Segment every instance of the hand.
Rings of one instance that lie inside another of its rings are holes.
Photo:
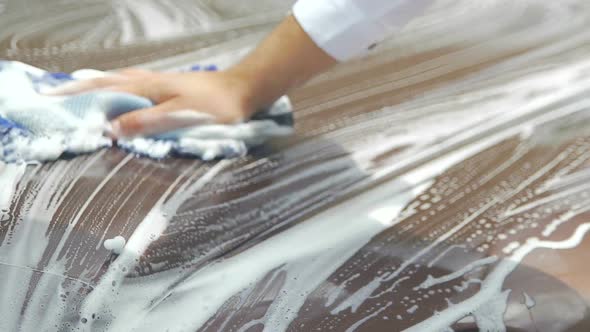
[[[231,124],[244,121],[252,115],[256,108],[250,97],[248,81],[235,73],[223,72],[162,73],[135,69],[129,69],[107,77],[88,80],[67,84],[51,92],[51,94],[76,94],[98,89],[128,93],[144,97],[153,101],[155,106],[151,108],[136,111],[125,114],[115,119],[111,123],[113,137],[131,137],[139,135],[151,135],[185,127],[211,123]]]
[[[175,73],[160,73],[138,70],[126,70],[115,76],[76,83],[64,87],[56,94],[68,94],[84,92],[95,89],[104,89],[125,92],[145,97],[153,101],[157,105],[149,109],[132,112],[121,116],[112,122],[113,137],[154,134],[210,122],[235,123],[248,119],[256,110],[269,106],[288,91],[301,85],[311,78],[335,65],[337,61],[318,47],[291,14],[250,54],[228,70],[219,72]]]

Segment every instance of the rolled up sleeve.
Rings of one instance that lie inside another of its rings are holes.
[[[316,44],[338,61],[345,61],[366,55],[372,48],[389,36],[400,30],[413,19],[423,13],[425,9],[431,5],[434,0],[300,0],[293,6],[293,14],[298,22]]]

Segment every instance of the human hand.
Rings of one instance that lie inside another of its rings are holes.
[[[117,138],[122,137],[131,137],[141,135],[152,135],[191,126],[214,123],[231,124],[244,121],[252,115],[257,107],[251,97],[250,88],[247,80],[239,75],[231,72],[211,72],[165,73],[134,69],[128,69],[106,77],[68,83],[50,92],[53,95],[77,94],[99,89],[104,90],[127,93],[147,98],[155,103],[153,107],[124,114],[115,119],[111,123],[113,136]]]
[[[151,108],[128,113],[117,118],[112,123],[113,137],[124,137],[142,135],[151,135],[185,127],[214,122],[228,124],[244,121],[253,115],[255,111],[271,105],[283,95],[336,64],[336,60],[316,45],[299,24],[293,15],[289,15],[256,49],[234,66],[225,71],[218,72],[160,73],[131,69],[112,76],[69,84],[53,92],[53,94],[69,94],[85,92],[95,89],[103,89],[124,92],[145,97],[153,101],[157,105]]]

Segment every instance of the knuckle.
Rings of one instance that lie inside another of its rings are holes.
[[[131,115],[123,117],[119,120],[120,124],[121,130],[124,134],[129,135],[133,135],[143,130],[143,125],[139,119],[136,115]]]

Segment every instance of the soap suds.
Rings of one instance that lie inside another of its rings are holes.
[[[107,250],[112,251],[116,254],[120,254],[122,253],[125,246],[126,241],[124,237],[120,236],[116,236],[115,238],[109,239],[104,241],[104,248]]]
[[[5,164],[0,161],[0,213],[7,211],[10,207],[12,196],[16,189],[16,187],[23,175],[26,169],[26,165],[22,164]]]
[[[345,332],[353,332],[358,331],[357,329],[365,323],[371,319],[377,316],[387,309],[394,304],[392,303],[394,302],[388,302],[388,303],[377,310],[371,314],[359,320],[346,330]]]
[[[502,250],[504,254],[510,254],[520,247],[520,243],[516,241],[514,241],[510,243],[505,247]]]
[[[427,289],[436,285],[442,284],[455,279],[459,278],[463,276],[469,272],[479,267],[495,263],[499,259],[495,256],[491,256],[468,264],[462,268],[454,272],[444,276],[440,277],[433,277],[432,275],[428,275],[427,279],[423,283],[418,286],[414,288],[414,290]]]

